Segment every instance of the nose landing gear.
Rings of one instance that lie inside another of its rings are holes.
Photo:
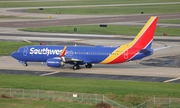
[[[27,62],[24,62],[23,65],[24,67],[28,66]]]

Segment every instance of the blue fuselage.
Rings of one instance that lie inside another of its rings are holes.
[[[50,58],[59,57],[59,56],[62,51],[64,47],[65,46],[26,46],[18,49],[17,51],[13,52],[14,53],[11,55],[20,61],[39,62],[45,62]],[[86,61],[92,62],[94,63],[98,63],[102,61],[110,55],[117,47],[112,47],[94,46],[68,46],[66,50],[66,58],[73,58],[86,59]]]
[[[115,59],[119,57],[122,57],[117,61],[113,63],[119,63],[127,61],[141,59],[144,57],[151,55],[151,53],[145,53],[147,54],[142,53],[138,53],[138,51],[134,50],[134,52],[129,52],[127,51],[120,55],[119,54],[124,51],[120,51],[117,53],[116,54],[115,50],[120,47],[113,47],[95,46],[67,46],[65,57],[73,59],[73,58],[78,59],[83,61],[82,64],[89,63],[100,63],[105,64],[109,62],[111,62],[111,58]],[[45,62],[50,58],[60,57],[60,55],[63,50],[64,46],[25,46],[18,49],[18,50],[12,53],[12,57],[13,57],[20,61],[27,62]],[[110,58],[108,62],[101,62],[108,58]],[[129,58],[129,56],[133,56],[131,55],[135,55],[131,58]]]

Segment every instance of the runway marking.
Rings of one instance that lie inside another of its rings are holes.
[[[13,25],[24,25],[21,23],[13,23]]]
[[[39,76],[46,76],[58,73],[61,71],[56,71],[55,72],[45,73],[47,74],[42,74]]]
[[[23,39],[24,41],[28,43],[32,43],[32,42],[26,39]]]
[[[170,82],[175,81],[180,79],[180,77],[178,77],[176,78],[164,81],[162,81],[166,83]]]
[[[163,25],[165,26],[160,26],[160,28],[165,28],[169,26],[167,25]]]
[[[98,21],[107,20],[108,21],[121,19],[126,19],[124,18],[110,18],[106,19],[96,19],[86,20],[89,21]]]

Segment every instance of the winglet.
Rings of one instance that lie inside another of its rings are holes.
[[[64,47],[60,55],[60,57],[63,57],[65,55],[67,46],[64,46]]]

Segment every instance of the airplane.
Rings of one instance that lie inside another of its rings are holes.
[[[112,47],[107,47],[99,45],[95,46],[82,46],[74,45],[70,46],[50,45],[38,45],[24,46],[20,48],[16,51],[11,54],[12,57],[16,59],[20,62],[23,63],[24,66],[28,66],[27,62],[46,62],[47,66],[52,67],[62,67],[66,64],[68,64],[73,65],[73,69],[75,70],[80,69],[80,65],[85,65],[86,68],[91,68],[93,63],[94,64],[113,64],[127,62],[135,60],[140,60],[144,58],[153,54],[154,50],[151,48],[158,18],[157,16],[152,16],[144,26],[142,29],[135,38],[131,42],[124,44],[120,46]]]

